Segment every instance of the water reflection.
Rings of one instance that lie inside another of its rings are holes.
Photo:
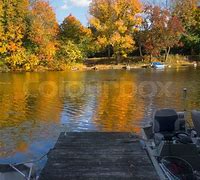
[[[41,156],[49,150],[54,144],[60,132],[64,130],[71,131],[129,131],[139,133],[141,124],[145,124],[151,117],[156,108],[168,107],[172,107],[178,110],[183,110],[182,88],[188,87],[187,110],[195,109],[200,107],[200,69],[181,68],[183,69],[170,69],[163,71],[148,70],[116,71],[115,70],[94,72],[61,72],[29,73],[1,74],[0,81],[0,163],[13,162],[19,162],[37,158]]]
[[[134,76],[129,79],[128,74],[123,74],[118,81],[102,82],[100,91],[99,92],[97,96],[97,101],[98,103],[93,118],[96,123],[96,124],[101,125],[102,129],[102,130],[109,131],[133,131],[138,133],[139,129],[137,123],[139,121],[143,118],[143,112],[139,109],[144,108],[144,99],[139,99],[136,95],[136,91],[137,81],[135,77]]]

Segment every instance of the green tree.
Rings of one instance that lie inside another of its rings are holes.
[[[199,41],[198,24],[199,19],[198,16],[199,9],[198,6],[199,0],[175,0],[174,3],[173,10],[173,14],[175,14],[181,21],[185,31],[184,35],[182,38],[183,43],[184,43],[186,48],[190,48],[191,52],[191,54],[195,54],[194,50]]]
[[[65,64],[76,63],[81,62],[83,58],[83,55],[79,48],[77,47],[78,46],[71,41],[69,40],[63,44],[61,43],[59,46],[59,50],[57,51],[57,55],[58,61],[60,61]]]
[[[194,49],[198,55],[199,53],[200,55],[200,8],[197,8],[194,13],[195,13],[195,19],[196,23],[194,27],[193,25],[193,34],[195,37],[194,45]]]
[[[135,42],[132,37],[133,32],[137,31],[137,26],[141,23],[141,19],[138,15],[141,11],[141,3],[137,0],[92,0],[91,5],[90,3],[89,11],[91,15],[90,21],[90,25],[95,29],[95,33],[97,45],[101,48],[105,48],[111,45],[114,51],[114,54],[117,58],[117,62],[123,56],[127,56],[127,53],[131,51],[135,48]]]

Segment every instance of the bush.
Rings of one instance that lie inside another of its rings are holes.
[[[24,50],[25,49],[20,49],[19,51],[12,53],[9,57],[8,55],[5,59],[6,64],[8,64],[8,67],[13,70],[18,69],[16,68],[21,68],[25,62],[26,60],[25,61],[26,57],[26,54]]]
[[[17,70],[20,69],[28,71],[34,70],[37,65],[39,64],[39,60],[36,55],[32,54],[29,52],[28,52],[24,49],[20,49],[20,50],[5,58],[5,61],[9,68],[13,70]]]
[[[167,61],[164,63],[171,64],[180,64],[185,62],[186,61],[186,57],[181,55],[175,54],[177,55],[169,55]]]
[[[149,63],[154,62],[161,61],[163,60],[159,57],[156,57],[152,56],[150,60],[150,55],[144,55],[143,58],[143,63]]]
[[[31,71],[35,69],[38,65],[39,64],[39,60],[37,56],[36,55],[27,53],[26,61],[23,65],[23,68],[27,71]]]
[[[9,72],[10,70],[5,63],[5,59],[0,56],[0,72]]]
[[[56,56],[57,60],[67,64],[73,63],[77,63],[82,62],[83,58],[83,55],[79,48],[75,44],[70,41],[69,41],[65,44],[61,44],[58,51],[57,50]]]

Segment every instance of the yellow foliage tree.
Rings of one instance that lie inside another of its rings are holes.
[[[22,39],[23,39],[26,32],[26,24],[25,20],[28,13],[29,1],[27,0],[13,0],[7,1],[9,0],[4,1],[0,0],[0,33],[1,39],[0,44],[1,42],[0,51],[1,55],[4,53],[9,56],[11,56],[16,53],[21,49],[22,43]]]
[[[123,56],[127,56],[127,53],[134,49],[135,42],[132,35],[137,30],[137,26],[141,23],[141,17],[137,14],[141,13],[142,5],[139,0],[92,0],[90,5],[89,10],[91,17],[89,21],[91,26],[95,28],[95,32],[98,46],[104,48],[107,46],[112,46],[114,53],[118,60]]]
[[[71,40],[72,41],[77,44],[79,44],[84,37],[90,37],[91,35],[91,30],[87,28],[85,28],[77,18],[72,15],[71,14],[65,18],[63,22],[60,26],[61,32],[61,37],[63,41]]]
[[[23,45],[23,40],[26,34],[27,27],[26,23],[26,19],[28,15],[29,9],[29,0],[0,0],[0,55],[1,61],[7,64],[9,68],[12,68],[17,66],[21,66],[24,61],[24,59],[22,58],[24,50]]]
[[[30,14],[30,26],[29,39],[38,47],[38,51],[40,59],[45,60],[52,60],[56,52],[56,37],[58,33],[58,24],[57,22],[55,13],[49,3],[43,0],[38,0],[32,4],[32,6]]]
[[[3,10],[3,2],[4,1],[0,0],[0,54],[1,54],[5,52],[5,48],[3,46],[4,37],[3,24],[3,13],[4,15]]]
[[[68,47],[69,42],[67,41],[70,41],[76,44],[85,56],[86,56],[95,50],[93,43],[92,44],[93,40],[92,31],[88,28],[82,25],[80,21],[74,16],[71,13],[70,15],[66,17],[60,26],[60,38],[62,42],[60,43],[67,45]]]

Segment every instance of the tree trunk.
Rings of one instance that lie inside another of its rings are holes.
[[[195,55],[195,52],[192,46],[191,48],[191,55]]]
[[[141,44],[139,42],[139,48],[140,56],[143,57],[142,48]]]
[[[166,49],[165,62],[168,60],[169,55],[171,48],[169,46],[168,50]]]
[[[166,62],[167,52],[167,48],[165,50],[164,59]]]
[[[117,53],[116,60],[116,65],[118,65],[121,59],[121,56],[118,54]]]
[[[110,59],[111,55],[111,48],[109,44],[108,49],[108,59]]]
[[[150,54],[150,64],[152,61],[152,54]]]

